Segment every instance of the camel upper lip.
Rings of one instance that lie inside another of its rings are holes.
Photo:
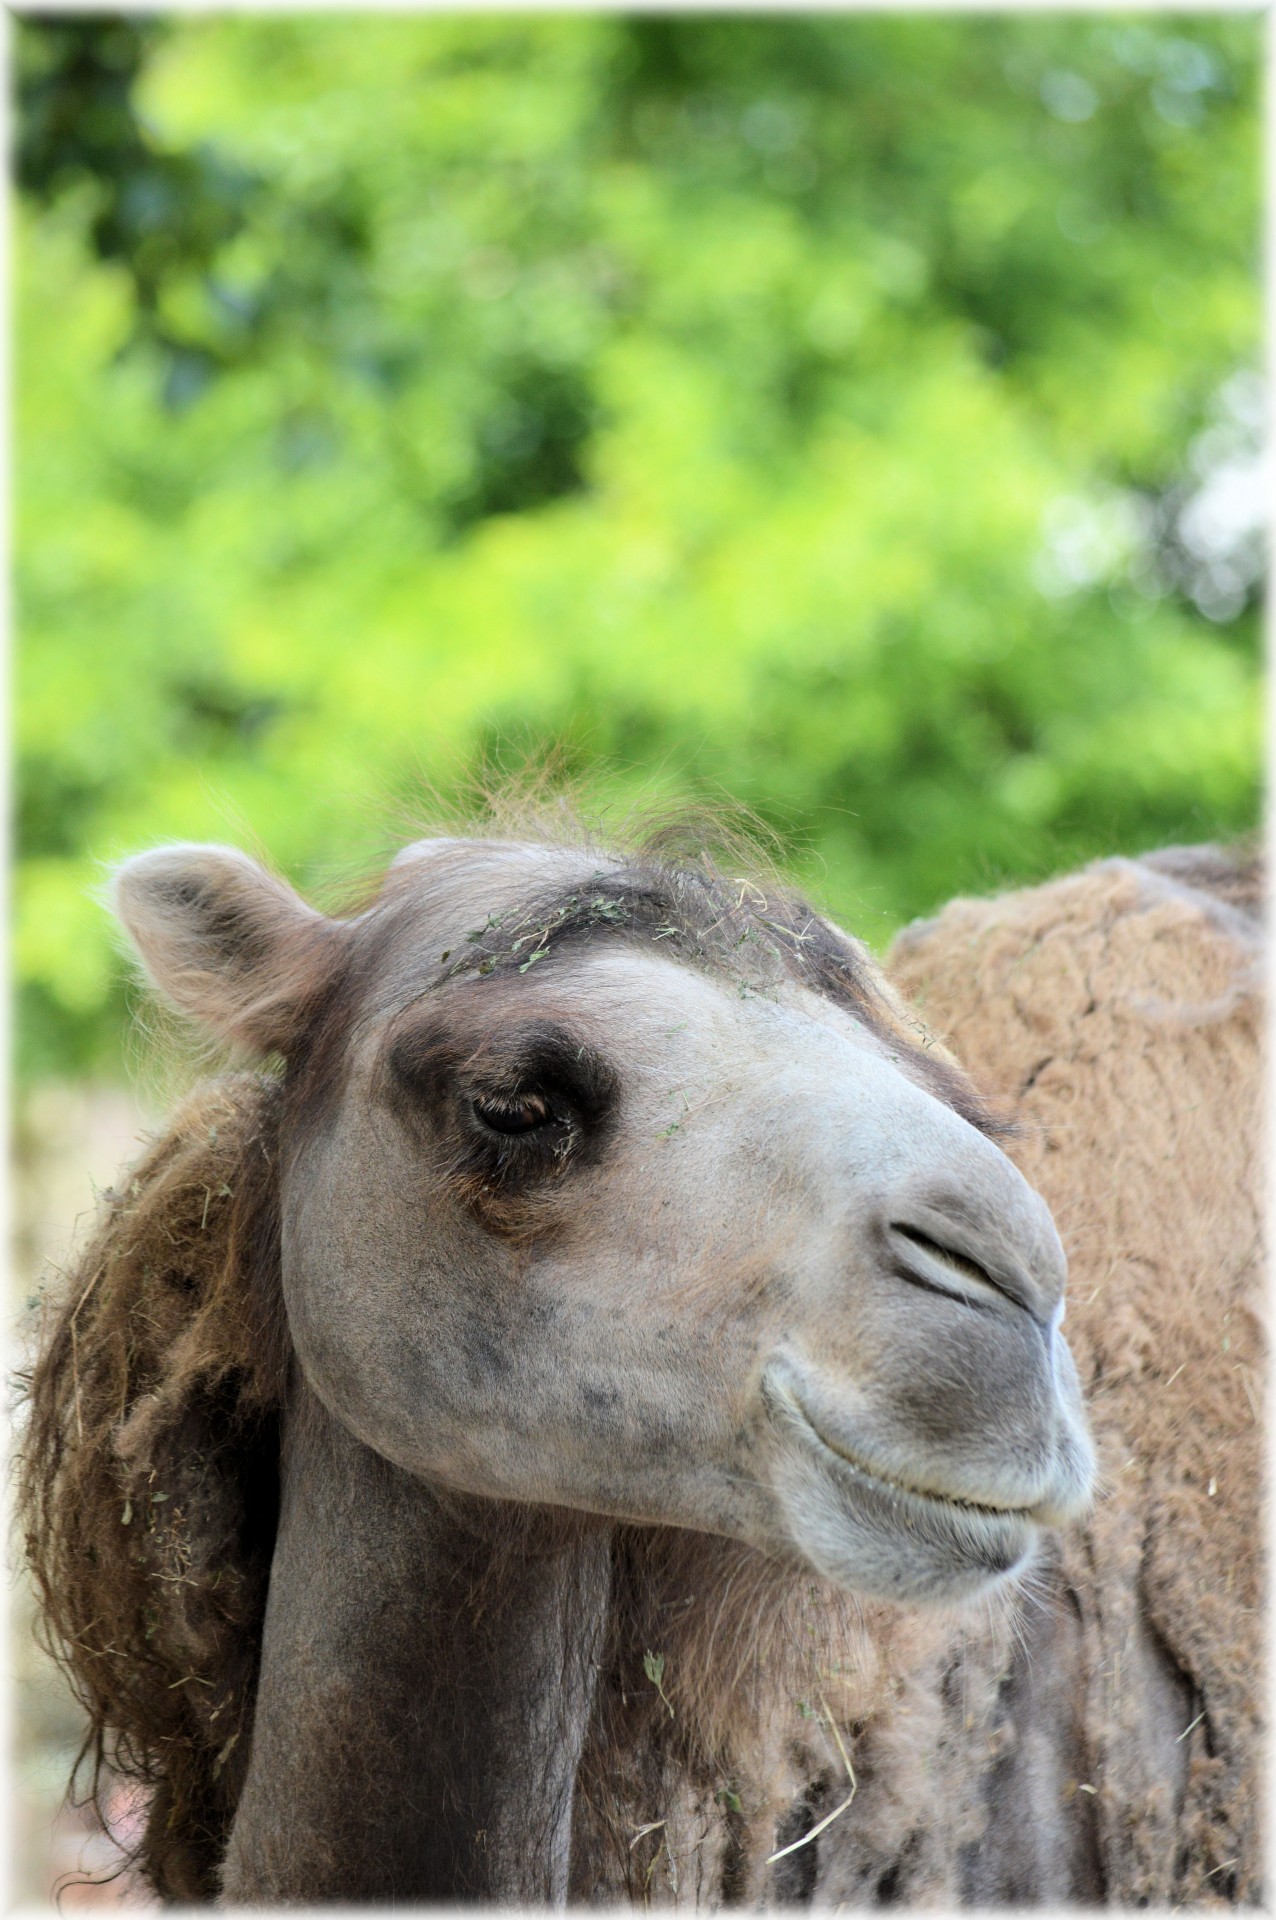
[[[921,1487],[890,1473],[867,1456],[850,1447],[844,1440],[834,1439],[812,1413],[793,1383],[770,1368],[764,1382],[770,1393],[782,1401],[792,1417],[796,1417],[807,1436],[825,1452],[885,1496],[916,1504],[922,1511],[947,1518],[956,1515],[973,1522],[1040,1524],[1041,1505],[1014,1504],[990,1499],[978,1501],[966,1496]]]

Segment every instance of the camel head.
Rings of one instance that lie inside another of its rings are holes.
[[[1093,1462],[1073,1366],[1062,1332],[1065,1259],[1047,1208],[995,1142],[996,1127],[966,1078],[895,998],[864,949],[787,892],[730,880],[701,864],[499,841],[433,840],[406,849],[364,912],[328,919],[236,851],[183,844],[141,855],[119,870],[117,908],[158,990],[223,1040],[284,1062],[279,1162],[282,1287],[295,1361],[311,1391],[365,1444],[407,1471],[458,1493],[673,1525],[737,1538],[870,1597],[959,1600],[1026,1566],[1041,1528],[1075,1517],[1087,1504]]]

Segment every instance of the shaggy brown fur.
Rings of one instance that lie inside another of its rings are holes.
[[[1023,1138],[1011,1153],[1052,1207],[1070,1258],[1068,1330],[1097,1438],[1104,1490],[1089,1528],[1067,1542],[1066,1575],[1083,1608],[1082,1682],[1107,1883],[1127,1900],[1259,1899],[1262,1650],[1262,1396],[1265,1365],[1260,1320],[1262,1189],[1258,865],[1205,848],[1100,864],[1073,878],[993,902],[959,901],[898,940],[893,976],[987,1086],[1013,1095]],[[1169,1664],[1179,1683],[1187,1780],[1180,1810],[1168,1780],[1148,1773],[1143,1669],[1149,1658]]]
[[[1259,1348],[1252,1303],[1259,1241],[1254,889],[1224,857],[1118,863],[997,903],[960,902],[897,944],[894,977],[993,1093],[1013,1097],[1023,1137],[1013,1154],[1053,1206],[1071,1258],[1069,1329],[1094,1412],[1107,1486],[1092,1526],[1046,1565],[1023,1619],[964,1624],[857,1605],[732,1543],[656,1528],[617,1531],[610,1636],[573,1839],[572,1892],[583,1899],[927,1901],[996,1896],[998,1785],[1024,1736],[1026,1691],[1062,1675],[1043,1722],[1060,1729],[1061,1840],[1108,1899],[1255,1899],[1257,1887]],[[279,1302],[274,1157],[280,1089],[266,1077],[240,1076],[199,1090],[106,1209],[53,1321],[33,1382],[21,1508],[49,1627],[91,1716],[87,1750],[156,1788],[141,1864],[170,1899],[209,1899],[242,1780],[277,1499],[277,1424],[289,1359]],[[820,1839],[771,1866],[767,1854],[809,1831],[850,1790],[838,1738],[856,1768],[855,1803]],[[1164,1738],[1149,1736],[1147,1693],[1179,1713],[1169,1754],[1182,1785],[1163,1768]],[[790,899],[784,924],[800,938],[823,927]],[[654,1685],[645,1654],[664,1662]]]
[[[809,1574],[799,1575],[742,1546],[682,1530],[624,1529],[616,1542],[616,1574],[602,1697],[582,1770],[573,1839],[572,1900],[701,1906],[871,1900],[894,1883],[902,1900],[955,1903],[961,1898],[957,1846],[976,1842],[985,1823],[979,1771],[965,1764],[965,1724],[990,1724],[1014,1639],[999,1608],[979,1617],[970,1637],[947,1616],[859,1603]],[[770,1854],[804,1836],[853,1792],[845,1760],[854,1756],[853,1807],[823,1836],[773,1865]],[[646,1663],[653,1651],[661,1662],[658,1689]]]
[[[51,1319],[31,1386],[20,1507],[52,1652],[61,1658],[91,1721],[84,1751],[92,1760],[95,1792],[105,1763],[156,1788],[143,1847],[144,1870],[161,1892],[188,1901],[211,1896],[250,1736],[257,1653],[277,1507],[277,1418],[288,1351],[276,1284],[278,1256],[274,1201],[274,1087],[251,1075],[203,1087],[177,1112],[168,1131],[104,1200],[101,1221]]]

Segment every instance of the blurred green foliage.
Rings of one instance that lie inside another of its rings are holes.
[[[25,1073],[94,1069],[119,1050],[123,976],[95,890],[101,862],[163,837],[250,839],[304,887],[384,845],[384,797],[428,774],[446,793],[480,757],[515,763],[551,742],[606,795],[734,793],[777,829],[804,884],[874,942],[947,896],[1155,842],[1232,833],[1255,821],[1259,792],[1257,551],[1209,489],[1251,456],[1258,335],[1259,16],[1114,16],[26,16],[18,21],[16,472],[19,1056]]]

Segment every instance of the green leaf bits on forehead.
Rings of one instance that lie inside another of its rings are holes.
[[[897,1051],[903,1065],[930,1091],[981,1130],[994,1135],[1006,1130],[959,1067],[938,1052],[919,1021],[909,1020],[864,946],[822,918],[801,896],[773,886],[766,890],[749,879],[724,875],[707,865],[667,866],[649,862],[589,872],[571,886],[491,910],[441,957],[440,983],[463,978],[516,982],[556,971],[557,966],[602,942],[623,940],[693,966],[748,991],[770,992],[794,982],[847,1012],[879,1041]]]

